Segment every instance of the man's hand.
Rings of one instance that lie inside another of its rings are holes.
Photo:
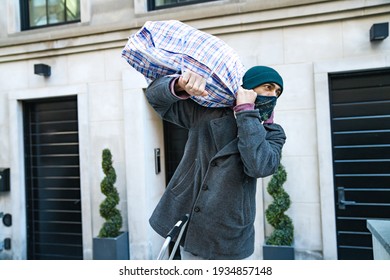
[[[203,96],[203,97],[208,95],[207,91],[205,89],[206,83],[206,79],[195,73],[190,71],[185,71],[179,78],[175,84],[175,91],[177,92],[182,91],[186,91],[189,95],[194,96]]]
[[[255,103],[256,97],[257,97],[257,93],[255,91],[251,90],[247,90],[241,87],[240,87],[237,93],[236,101],[236,105],[238,105],[248,103]]]

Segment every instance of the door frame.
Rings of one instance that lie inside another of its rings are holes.
[[[13,259],[18,260],[25,260],[27,257],[27,250],[26,215],[25,206],[26,202],[25,193],[25,175],[23,119],[23,101],[34,99],[51,98],[77,95],[77,104],[78,108],[83,108],[78,113],[79,131],[80,161],[80,186],[82,206],[83,253],[84,259],[92,259],[92,236],[91,192],[90,181],[89,176],[83,176],[83,174],[90,174],[88,161],[89,157],[88,147],[90,146],[89,140],[88,119],[88,88],[86,84],[72,86],[52,87],[9,91],[8,95],[9,115],[9,134],[10,152],[9,150],[11,175],[10,174],[12,214],[13,216],[12,235]]]
[[[317,140],[318,158],[319,178],[321,213],[321,218],[323,250],[323,259],[338,260],[337,251],[336,224],[334,186],[333,175],[332,152],[331,130],[330,107],[330,103],[329,94],[330,96],[328,73],[337,72],[361,70],[368,70],[385,67],[389,67],[386,55],[374,55],[370,56],[361,56],[352,58],[323,61],[314,64],[314,85],[316,116]]]

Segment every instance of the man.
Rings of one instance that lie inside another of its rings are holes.
[[[283,91],[283,80],[274,69],[263,66],[255,66],[247,71],[243,78],[243,87],[238,91],[235,108],[206,108],[191,100],[191,96],[206,96],[205,80],[195,73],[185,72],[178,78],[168,76],[156,79],[147,89],[146,94],[149,102],[162,118],[190,130],[183,157],[150,219],[150,224],[158,234],[164,237],[180,218],[186,214],[190,215],[185,235],[182,241],[182,258],[189,259],[246,259],[254,253],[254,232],[256,179],[268,176],[275,172],[280,162],[281,154],[286,137],[282,127],[273,123],[273,110],[277,99]]]

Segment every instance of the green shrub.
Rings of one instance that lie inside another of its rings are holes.
[[[116,181],[116,173],[113,167],[112,163],[112,155],[110,149],[104,149],[102,153],[102,168],[105,176],[100,185],[101,191],[106,197],[100,205],[100,214],[105,220],[105,221],[101,229],[100,229],[98,237],[102,238],[107,237],[116,237],[120,234],[120,230],[122,226],[122,217],[120,211],[116,207],[119,203],[120,198],[117,190],[114,185]]]
[[[291,246],[293,242],[294,234],[294,229],[293,224],[291,218],[284,213],[286,211],[289,209],[291,203],[289,195],[284,191],[283,185],[286,181],[287,177],[287,173],[281,162],[276,172],[272,177],[267,187],[267,192],[273,197],[273,201],[268,207],[265,212],[266,218],[268,223],[273,226],[274,230],[271,235],[267,238],[266,243],[268,245],[282,245]]]

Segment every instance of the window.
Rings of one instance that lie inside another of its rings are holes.
[[[148,10],[155,10],[159,9],[168,8],[179,6],[194,4],[199,3],[201,3],[215,1],[217,0],[148,0]]]
[[[21,22],[22,30],[26,30],[31,29],[56,25],[63,24],[80,21],[80,0],[20,0],[21,14]]]

